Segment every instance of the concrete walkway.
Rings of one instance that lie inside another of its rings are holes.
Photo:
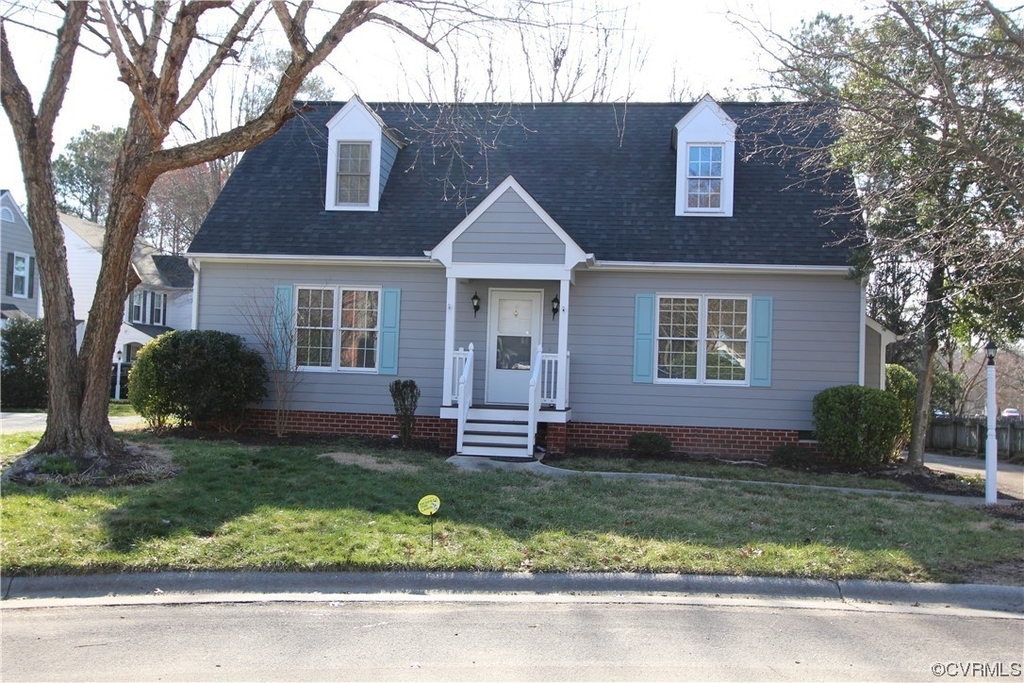
[[[34,412],[1,412],[0,417],[0,435],[22,432],[41,432],[45,430],[47,417],[46,413]],[[137,416],[115,416],[109,418],[110,423],[113,428],[125,428],[137,426],[142,426],[146,424],[145,419]]]

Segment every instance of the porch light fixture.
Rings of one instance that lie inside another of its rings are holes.
[[[556,294],[551,301],[552,319],[554,320],[558,313],[560,308],[560,301],[557,294]]]
[[[476,317],[480,307],[480,299],[477,293],[475,292],[471,299],[471,303],[473,308],[474,314],[474,318]]]
[[[990,341],[986,347],[986,354],[988,365],[994,365],[997,349],[997,347],[994,341]]]

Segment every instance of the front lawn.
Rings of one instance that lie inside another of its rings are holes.
[[[925,581],[971,580],[983,568],[1024,564],[1024,523],[988,516],[983,511],[910,497],[867,496],[830,491],[733,483],[610,481],[588,476],[553,479],[503,471],[472,473],[456,469],[435,454],[375,452],[345,441],[317,446],[254,447],[233,442],[143,438],[147,445],[169,449],[179,470],[175,478],[142,485],[105,488],[5,484],[2,496],[0,556],[4,575],[173,570],[337,571],[342,570],[628,571]],[[431,540],[430,521],[416,510],[418,500],[429,493],[442,499]]]

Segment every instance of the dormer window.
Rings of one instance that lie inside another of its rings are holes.
[[[735,136],[736,124],[710,96],[705,96],[676,124],[673,139],[677,155],[675,216],[693,215],[731,217],[733,213],[733,179],[735,164]]]
[[[687,178],[687,210],[700,210],[704,209],[721,210],[723,170],[723,145],[689,145],[687,152],[688,157]]]
[[[328,122],[328,151],[325,202],[325,209],[329,211],[377,211],[395,159],[402,146],[394,133],[387,128],[382,119],[358,97],[353,97]]]
[[[371,142],[338,142],[337,181],[336,203],[340,205],[368,205],[370,196],[371,158]]]

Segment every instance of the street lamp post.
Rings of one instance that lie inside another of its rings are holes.
[[[116,373],[115,396],[116,401],[121,399],[121,381],[122,359],[123,355],[121,350],[116,353]]]
[[[985,491],[986,505],[992,505],[997,503],[997,448],[996,425],[996,396],[995,359],[997,347],[991,340],[986,347],[987,367],[987,400],[986,407],[987,429],[985,468],[986,475]]]

